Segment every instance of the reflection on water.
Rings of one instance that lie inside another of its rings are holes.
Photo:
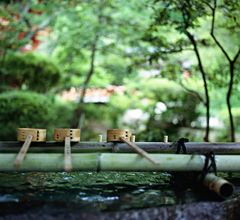
[[[210,199],[190,190],[178,192],[169,187],[170,175],[166,173],[149,172],[147,173],[130,173],[108,172],[94,173],[96,172],[81,172],[67,173],[63,172],[61,173],[29,173],[13,174],[0,173],[0,204],[11,202],[15,203],[46,202],[69,202],[77,205],[79,209],[90,210],[92,209],[105,211],[120,210],[124,210],[136,208],[156,207],[168,205],[194,202]],[[232,176],[233,181],[239,182],[239,176]]]

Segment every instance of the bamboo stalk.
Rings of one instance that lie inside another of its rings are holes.
[[[131,153],[132,154],[120,153],[74,153],[72,156],[72,171],[143,171],[173,171],[177,172],[186,171],[200,171],[204,168],[205,156],[201,155],[165,154],[149,154],[156,161],[161,161],[161,165],[151,163],[137,154]],[[8,172],[13,171],[64,171],[64,153],[54,153],[50,154],[46,153],[28,153],[20,168],[16,169],[14,165],[16,154],[0,154],[0,171]],[[223,171],[240,172],[240,156],[232,155],[217,155],[215,158],[218,171]]]
[[[130,137],[131,141],[132,142],[136,142],[136,136],[135,135],[131,135],[131,139]]]
[[[203,184],[209,189],[213,191],[221,197],[224,198],[230,197],[233,193],[234,192],[234,188],[233,184],[232,184],[226,180],[213,174],[214,173],[210,173],[206,175],[203,181]]]
[[[103,135],[101,134],[99,134],[99,142],[103,142]]]
[[[240,143],[224,143],[218,142],[220,143],[191,142],[187,142],[189,143],[185,143],[187,149],[187,153],[191,154],[195,153],[202,154],[212,151],[216,154],[230,154],[228,155],[240,154]],[[113,145],[115,148],[117,153],[130,153],[135,151],[125,143],[118,143],[96,142],[81,142],[79,143],[72,143],[71,145],[72,153],[102,152],[112,152]],[[167,143],[159,142],[135,142],[140,148],[149,153],[176,153],[176,146],[169,147],[173,144],[171,142]],[[44,143],[33,142],[28,152],[37,153],[63,153],[64,142],[42,142]],[[21,142],[11,141],[7,141],[3,142],[0,142],[0,153],[14,153],[18,152],[21,146]]]
[[[164,137],[164,143],[168,143],[168,136],[166,134]]]
[[[130,146],[130,147],[134,149],[134,151],[135,151],[140,155],[149,161],[154,164],[158,164],[158,162],[157,162],[150,157],[148,153],[140,148],[134,143],[133,143],[122,137],[120,137],[120,140],[124,142]]]
[[[64,169],[66,172],[70,172],[72,169],[71,151],[71,148],[70,137],[65,137],[65,141],[64,154]]]
[[[24,143],[21,148],[15,159],[14,164],[17,169],[19,169],[25,157],[30,146],[31,142],[33,138],[33,136],[31,135],[27,135],[27,136]]]

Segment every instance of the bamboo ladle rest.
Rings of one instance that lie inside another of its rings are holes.
[[[32,142],[45,142],[46,140],[46,129],[27,128],[18,128],[17,133],[17,140],[21,142],[24,142],[17,155],[15,160],[14,164],[16,168],[20,168],[23,161]]]
[[[135,136],[132,135],[130,131],[119,129],[109,129],[111,130],[107,130],[107,142],[125,142],[129,146],[135,150],[139,155],[143,157],[149,161],[154,164],[159,164],[159,163],[151,158],[148,153],[139,147],[133,142],[131,142],[131,140],[132,138],[135,142]]]
[[[76,129],[60,128],[56,128],[54,131],[54,140],[60,142],[58,141],[63,141],[65,142],[64,147],[64,169],[66,172],[70,172],[72,170],[72,166],[71,149],[71,142],[79,142],[80,140],[80,129]]]

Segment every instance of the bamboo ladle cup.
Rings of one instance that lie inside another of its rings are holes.
[[[16,168],[20,168],[21,165],[25,157],[30,146],[32,142],[45,142],[46,140],[46,129],[25,128],[24,128],[18,128],[17,133],[17,140],[22,142],[23,140],[24,142],[21,148],[16,157],[14,164]]]

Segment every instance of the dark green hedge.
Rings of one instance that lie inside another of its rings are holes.
[[[39,92],[45,92],[58,85],[61,77],[61,73],[59,69],[55,63],[46,57],[34,54],[34,53],[18,53],[12,54],[7,56],[3,63],[1,63],[0,70],[0,74],[1,78],[0,83],[0,88],[2,91],[11,88],[15,88],[19,89],[24,88],[28,90],[31,90]]]
[[[0,94],[0,140],[16,140],[16,129],[19,127],[24,127],[45,128],[49,129],[48,135],[51,136],[54,127],[68,127],[68,123],[69,123],[72,116],[72,107],[67,105],[59,104],[53,101],[49,98],[43,95],[32,92],[14,91]]]

